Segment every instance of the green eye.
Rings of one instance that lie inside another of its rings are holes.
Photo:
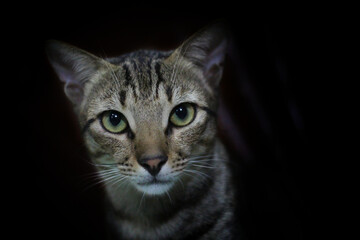
[[[124,131],[127,128],[128,124],[126,118],[120,112],[114,111],[107,111],[102,114],[101,121],[103,128],[108,131],[112,133],[120,133]]]
[[[195,109],[193,105],[189,103],[183,103],[174,108],[171,114],[170,118],[170,122],[174,125],[180,127],[186,126],[192,122],[195,116]]]

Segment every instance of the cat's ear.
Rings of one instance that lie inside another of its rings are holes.
[[[228,31],[226,27],[223,23],[217,23],[204,28],[197,32],[184,42],[180,49],[182,54],[185,58],[189,60],[197,67],[201,70],[204,78],[208,86],[213,89],[217,88],[222,77],[224,60],[227,47],[228,35]]]
[[[84,87],[87,82],[94,76],[101,66],[102,59],[99,58],[85,51],[65,43],[53,40],[49,40],[46,45],[46,52],[49,60],[59,78],[64,84],[64,90],[67,97],[76,105],[80,105],[84,97]]]

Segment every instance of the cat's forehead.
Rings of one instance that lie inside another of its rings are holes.
[[[162,60],[170,56],[173,51],[164,51],[144,50],[139,50],[137,51],[131,52],[117,57],[107,58],[106,57],[106,61],[110,62],[112,64],[117,65],[121,65],[125,63],[126,62],[134,62],[138,63],[142,65],[148,65],[149,62],[156,60]]]
[[[180,61],[170,62],[165,60],[172,52],[139,51],[127,55],[112,59],[107,59],[110,63],[93,85],[88,95],[88,104],[86,104],[86,108],[95,114],[108,110],[124,110],[137,113],[136,118],[141,119],[142,115],[164,111],[164,108],[170,108],[183,102],[198,102],[203,103],[207,102],[204,89],[195,81],[190,81],[195,77],[185,69],[184,64]]]

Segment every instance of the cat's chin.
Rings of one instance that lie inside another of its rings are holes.
[[[170,190],[173,185],[173,182],[171,181],[167,181],[165,182],[155,182],[143,184],[135,184],[135,187],[141,192],[150,195],[161,195],[166,193]]]

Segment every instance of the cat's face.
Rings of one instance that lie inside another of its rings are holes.
[[[86,99],[82,106],[81,113],[84,122],[91,122],[85,133],[85,140],[94,162],[106,169],[106,164],[116,164],[119,174],[127,177],[134,186],[140,190],[150,194],[159,194],[168,190],[181,174],[188,173],[191,169],[192,158],[203,156],[211,154],[216,130],[215,125],[215,119],[210,109],[214,109],[215,101],[211,93],[206,90],[194,69],[187,67],[183,59],[177,62],[181,66],[175,66],[175,59],[141,56],[141,58],[129,58],[118,66],[109,66],[86,91]]]
[[[117,59],[103,60],[82,51],[66,45],[56,43],[57,55],[65,55],[67,60],[63,60],[67,65],[70,59],[75,59],[70,72],[60,64],[58,60],[53,64],[61,79],[66,83],[65,90],[68,97],[75,103],[80,122],[83,128],[84,139],[92,160],[103,177],[114,184],[121,184],[122,179],[140,191],[152,195],[167,193],[176,182],[197,177],[206,167],[210,167],[209,162],[203,161],[213,154],[213,148],[216,132],[215,112],[217,103],[215,89],[220,79],[222,70],[221,64],[224,54],[224,42],[213,36],[214,32],[219,33],[219,29],[210,31],[204,31],[198,36],[185,42],[180,48],[172,52],[166,53],[150,51],[141,51],[127,55]],[[204,44],[206,39],[208,47],[199,48],[199,43]]]

